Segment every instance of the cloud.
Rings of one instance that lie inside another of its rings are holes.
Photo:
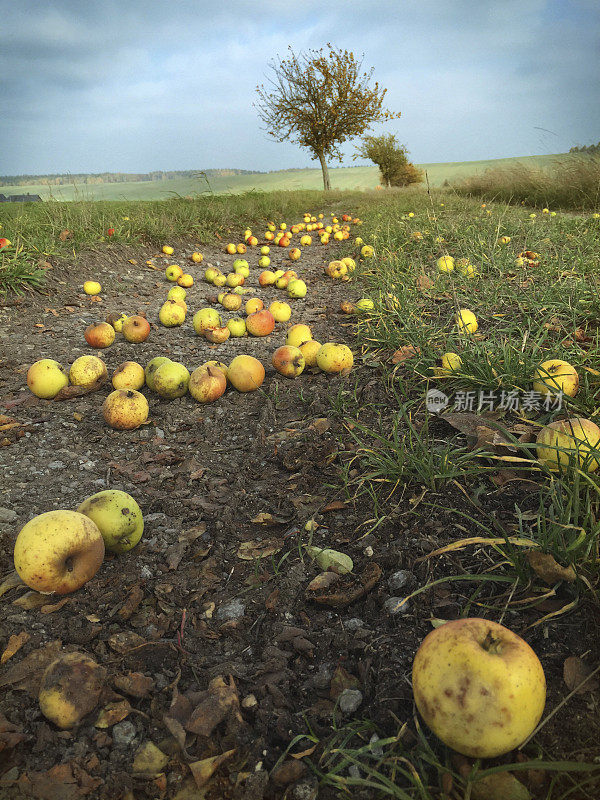
[[[333,8],[311,0],[286,11],[278,0],[216,2],[212,0],[129,0],[124,5],[111,0],[83,3],[78,0],[31,1],[26,4],[0,0],[3,38],[0,54],[0,100],[3,110],[2,172],[6,173],[72,171],[132,171],[223,166],[264,169],[311,165],[310,155],[288,142],[280,144],[266,138],[253,106],[256,85],[264,81],[269,61],[292,44],[296,52],[332,43],[365,55],[365,67],[374,66],[374,78],[387,88],[386,105],[403,116],[386,127],[406,143],[414,159],[421,162],[461,160],[564,151],[574,144],[598,140],[600,105],[595,95],[600,10],[592,0],[559,3],[554,0],[508,0],[473,4],[471,0],[376,0],[363,4],[342,0]],[[349,156],[355,149],[350,143],[343,150]]]

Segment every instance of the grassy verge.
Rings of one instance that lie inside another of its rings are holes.
[[[520,162],[505,167],[487,170],[455,184],[454,189],[458,194],[471,197],[479,197],[491,201],[522,204],[538,208],[551,208],[569,210],[592,210],[600,207],[600,157],[583,155],[581,156],[558,159],[546,168],[532,167]]]

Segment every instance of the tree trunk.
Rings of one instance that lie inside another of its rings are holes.
[[[320,161],[322,169],[324,187],[324,191],[327,191],[331,189],[328,168],[323,153],[316,153]]]

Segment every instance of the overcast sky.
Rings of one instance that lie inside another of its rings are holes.
[[[0,174],[121,171],[144,172],[156,169],[196,169],[220,167],[266,170],[316,165],[307,152],[290,143],[277,143],[263,132],[253,105],[256,85],[266,79],[269,61],[292,46],[296,52],[331,44],[363,54],[365,67],[375,67],[374,78],[388,90],[386,105],[403,116],[373,130],[394,132],[416,162],[458,161],[564,152],[574,145],[600,141],[599,59],[600,55],[600,0],[338,0],[334,3],[310,0],[295,3],[265,0],[0,0]],[[352,165],[353,145],[347,145],[345,163]]]

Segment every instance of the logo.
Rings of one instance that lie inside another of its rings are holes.
[[[426,399],[426,408],[431,413],[439,413],[445,409],[449,404],[449,397],[438,389],[431,389],[427,392]]]

